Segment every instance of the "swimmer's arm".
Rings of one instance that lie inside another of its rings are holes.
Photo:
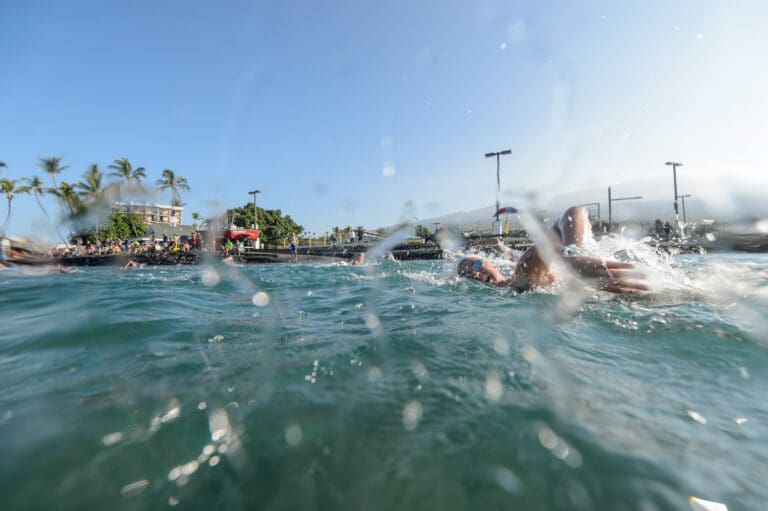
[[[637,270],[634,264],[601,258],[584,254],[562,257],[568,264],[581,275],[587,278],[596,280],[599,288],[611,292],[629,294],[647,290],[649,286],[645,283],[643,273]]]
[[[538,250],[535,246],[531,246],[523,254],[520,258],[516,266],[513,274],[508,281],[507,285],[521,291],[526,291],[547,286],[553,283],[554,279],[554,275],[550,270],[549,266],[541,257]]]

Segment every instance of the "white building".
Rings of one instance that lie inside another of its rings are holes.
[[[143,203],[125,203],[117,202],[112,207],[112,211],[117,211],[125,213],[129,212],[140,215],[147,224],[152,224],[183,225],[183,214],[184,208],[181,206],[177,206]]]

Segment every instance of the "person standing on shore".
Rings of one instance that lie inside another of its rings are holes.
[[[290,242],[291,262],[298,262],[298,239],[295,233],[291,233],[289,238]]]

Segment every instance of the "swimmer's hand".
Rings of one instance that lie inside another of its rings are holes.
[[[609,292],[630,294],[648,290],[648,286],[644,281],[644,274],[637,270],[635,264],[581,254],[566,256],[562,258],[583,277],[596,280],[599,288]]]

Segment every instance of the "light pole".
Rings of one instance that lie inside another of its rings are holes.
[[[257,189],[252,191],[248,192],[249,194],[253,195],[254,215],[253,226],[253,230],[258,230],[257,211],[257,195],[262,192]],[[258,239],[253,242],[254,248],[258,250],[260,247],[260,235]]]
[[[664,164],[673,167],[674,192],[675,199],[674,202],[674,206],[676,217],[678,214],[678,194],[677,190],[676,169],[679,166],[683,166],[683,164],[681,163],[668,161]]]
[[[440,225],[440,222],[433,222],[434,229],[434,233],[436,234],[438,226]]]
[[[685,194],[687,195],[682,195],[678,196],[682,201],[683,221],[684,224],[687,224],[686,213],[685,202],[685,198],[689,198],[692,196],[689,194]]]
[[[617,198],[612,198],[611,187],[608,187],[608,194],[609,216],[609,221],[608,232],[612,232],[612,202],[618,201],[633,200],[642,199],[642,196],[623,197]]]
[[[257,216],[257,194],[261,193],[259,189],[248,192],[249,194],[253,195],[254,213],[254,217],[253,228],[254,230],[258,229]]]
[[[496,206],[496,213],[500,208],[500,155],[507,155],[511,154],[511,150],[507,150],[502,150],[502,151],[486,153],[485,156],[486,158],[495,157],[497,162],[497,183]],[[499,234],[501,234],[501,227],[499,223]],[[496,215],[497,221],[498,223],[498,215]]]

